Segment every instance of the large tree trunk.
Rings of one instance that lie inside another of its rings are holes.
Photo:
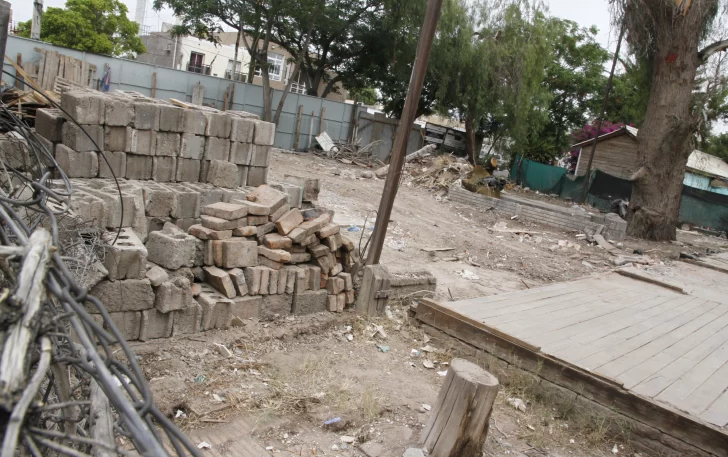
[[[633,188],[627,219],[629,224],[627,234],[641,238],[662,241],[675,239],[682,188],[687,159],[693,148],[692,136],[696,120],[690,109],[692,92],[697,69],[700,63],[697,50],[708,6],[716,0],[695,0],[684,16],[672,13],[676,3],[663,0],[645,0],[641,7],[650,9],[649,14],[654,21],[655,42],[654,67],[651,90],[646,115],[638,136],[638,170],[633,176]]]

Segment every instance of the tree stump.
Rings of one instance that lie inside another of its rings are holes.
[[[492,407],[498,391],[499,383],[496,377],[474,364],[463,359],[453,359],[441,389],[431,417],[422,433],[421,440],[430,457],[480,457],[487,435]]]

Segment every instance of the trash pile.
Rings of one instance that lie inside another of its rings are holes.
[[[473,171],[473,166],[464,158],[451,155],[441,155],[427,159],[423,159],[423,164],[414,163],[408,170],[409,177],[408,182],[418,186],[434,190],[446,189],[455,183],[466,179]]]

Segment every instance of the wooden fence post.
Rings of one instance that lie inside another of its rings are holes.
[[[480,457],[483,453],[483,447],[487,436],[492,409],[499,387],[497,378],[473,363],[463,359],[453,359],[428,423],[422,432],[421,441],[431,457]]]
[[[322,106],[321,112],[320,115],[319,132],[318,135],[321,135],[324,131],[324,121],[326,110],[326,108]]]
[[[299,147],[298,146],[300,138],[300,132],[302,119],[302,115],[303,105],[299,105],[299,109],[298,109],[296,126],[295,133],[295,137],[294,144],[292,149],[295,150]]]

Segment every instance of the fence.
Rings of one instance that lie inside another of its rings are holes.
[[[199,82],[204,88],[203,104],[221,109],[224,101],[228,100],[228,109],[245,111],[263,115],[263,87],[256,85],[129,60],[83,52],[11,35],[7,40],[6,55],[14,57],[21,54],[24,63],[39,61],[43,52],[54,51],[96,66],[98,70],[92,78],[92,87],[96,87],[107,65],[111,72],[110,90],[135,91],[154,98],[167,100],[173,98],[191,103],[194,86]],[[315,144],[315,140],[308,135],[315,136],[321,131],[326,131],[334,141],[347,142],[351,128],[351,122],[361,116],[358,130],[362,132],[360,146],[375,141],[382,141],[377,152],[379,160],[387,159],[391,150],[391,143],[387,130],[376,126],[398,124],[396,119],[369,119],[365,109],[359,108],[353,117],[354,105],[291,92],[286,99],[276,131],[275,147],[287,149],[307,148],[309,144]],[[421,144],[419,127],[414,127],[407,152],[413,152]],[[284,91],[272,89],[272,106],[276,109]],[[3,74],[3,79],[11,85],[15,84],[12,79]],[[15,70],[7,64],[6,71],[14,75]],[[373,135],[366,133],[371,123]],[[232,106],[229,100],[227,94],[232,94]]]

